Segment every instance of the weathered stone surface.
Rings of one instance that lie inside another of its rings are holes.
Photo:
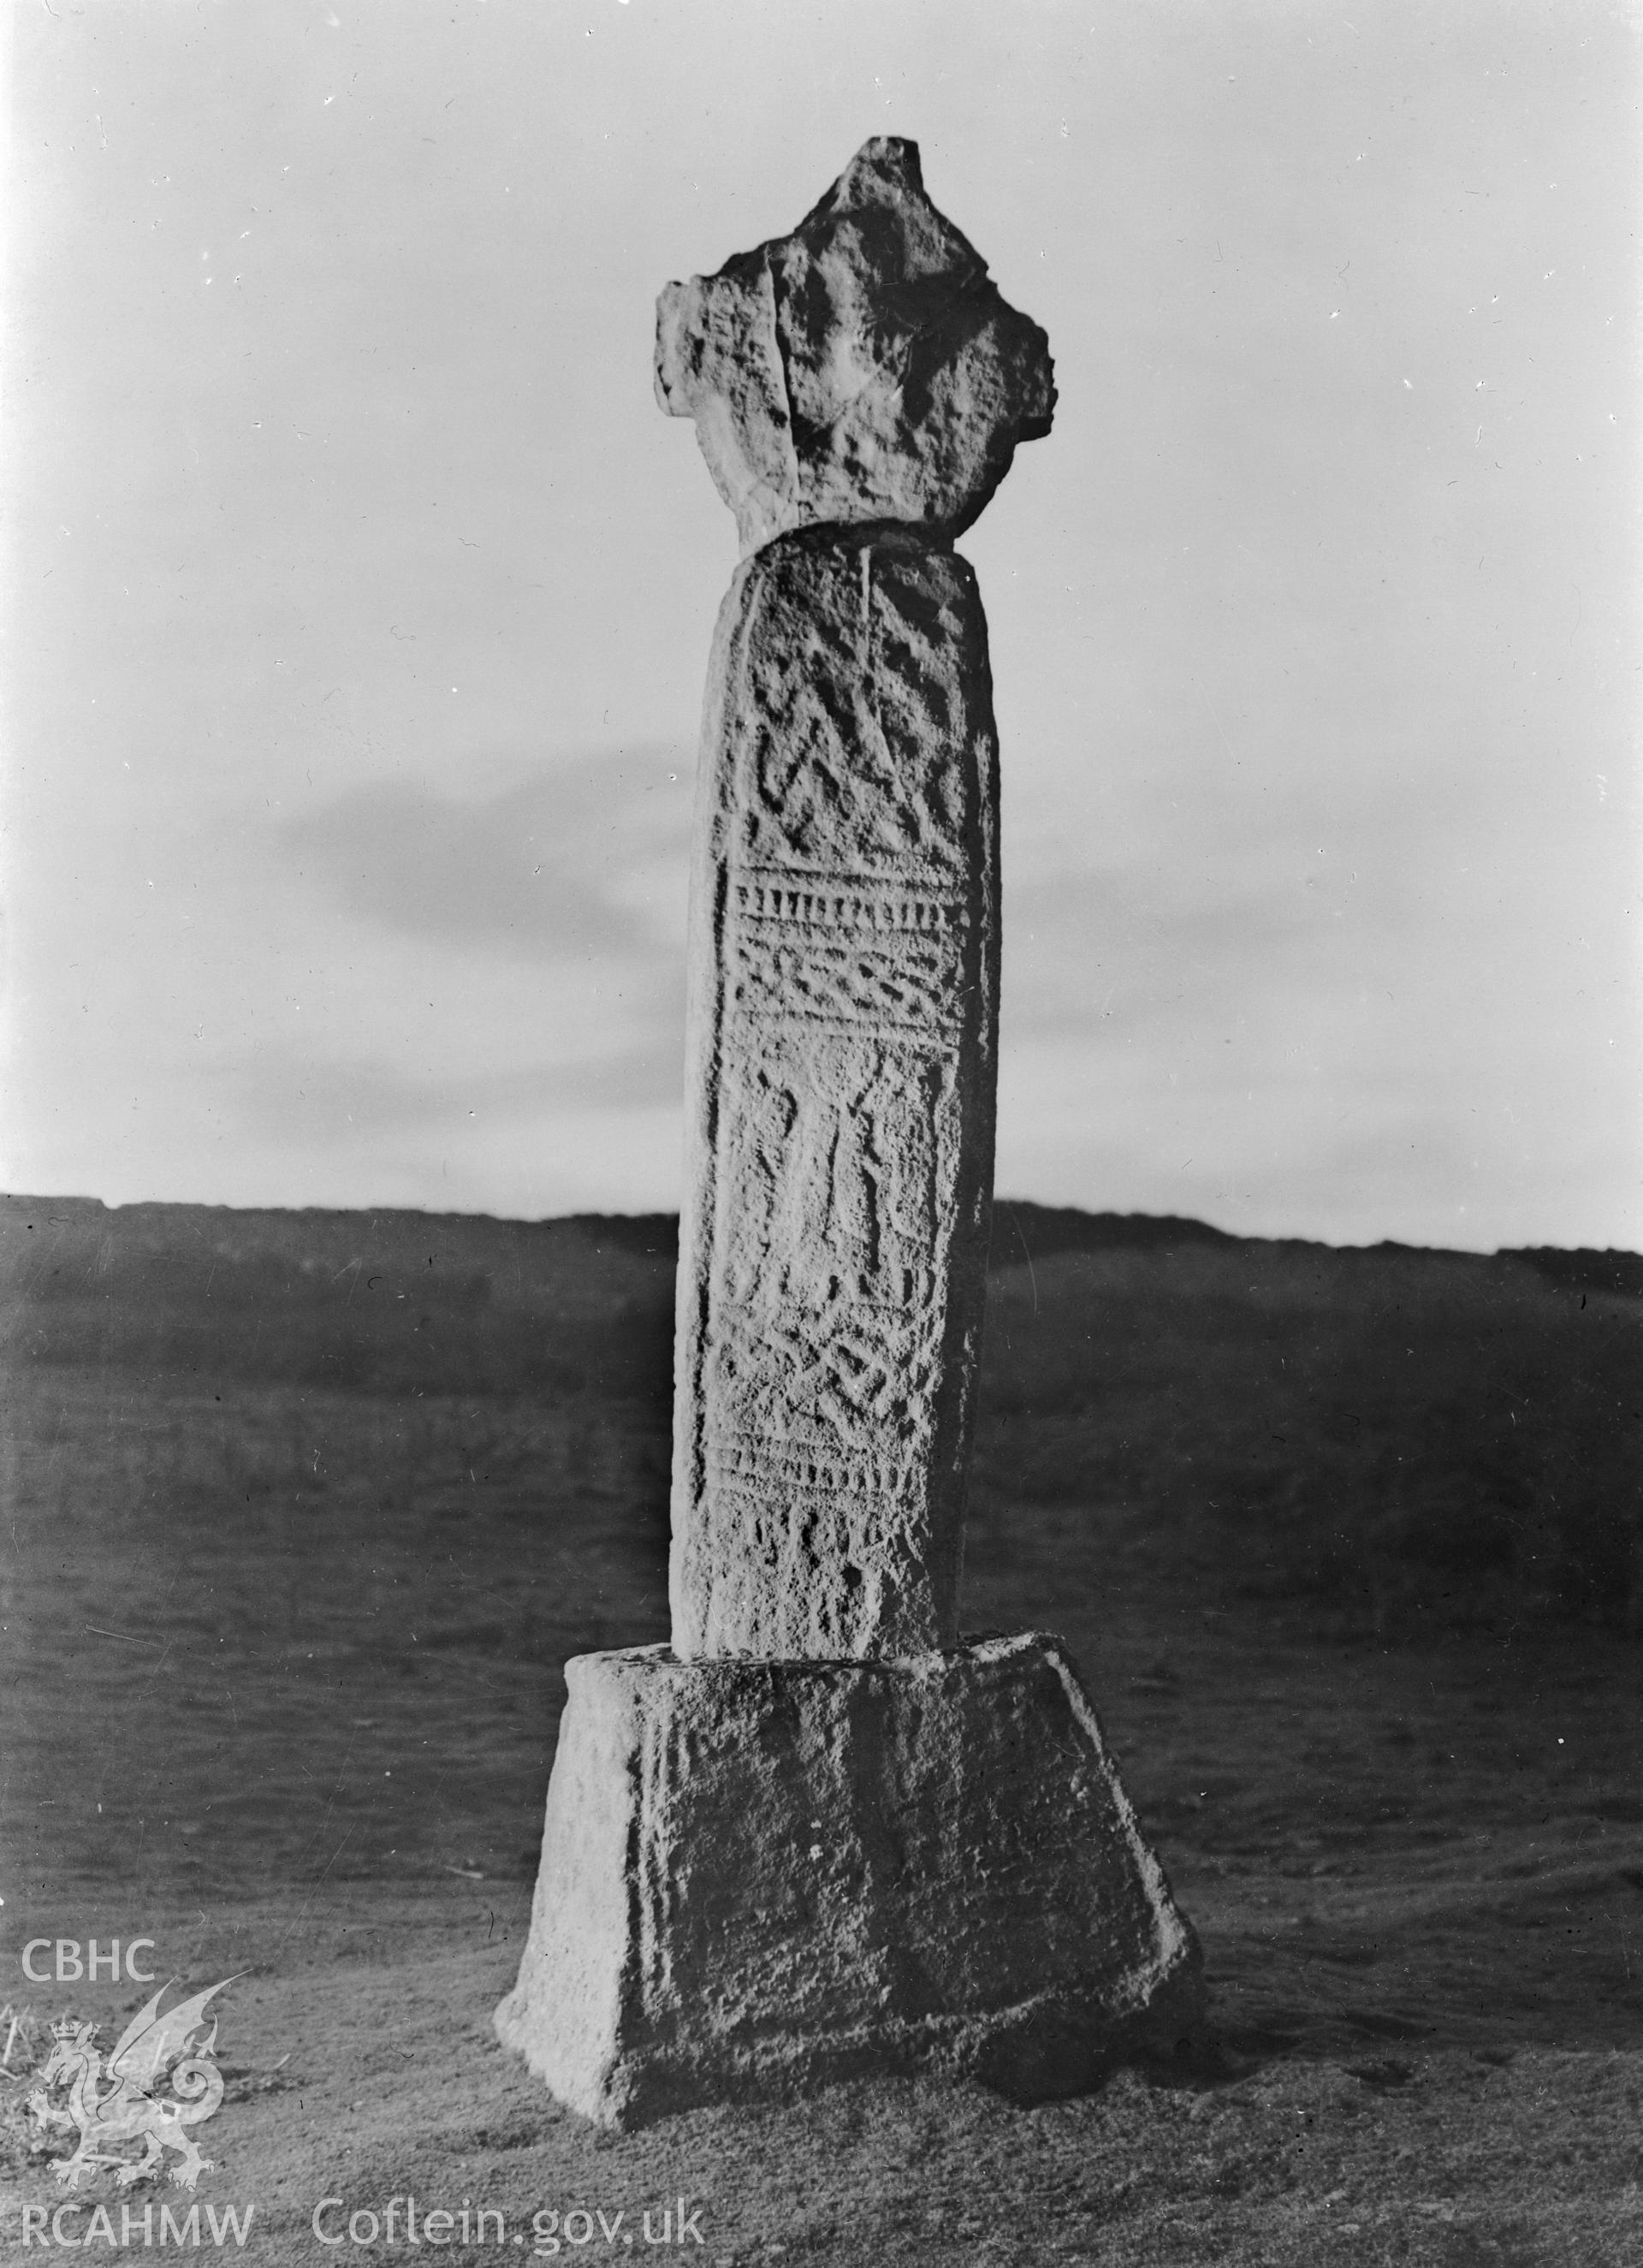
[[[1027,2097],[1075,2091],[1127,2051],[1174,2048],[1201,2016],[1201,1965],[1060,1641],[1034,1635],[958,1644],[961,1520],[982,1322],[993,1147],[998,967],[998,772],[984,622],[971,571],[949,548],[1006,472],[1016,441],[1047,431],[1054,394],[1044,336],[1002,302],[976,254],[925,199],[912,144],[872,142],[794,234],[662,295],[657,383],[665,408],[689,416],[749,551],[723,605],[710,670],[691,884],[687,1155],[678,1290],[671,1646],[571,1660],[530,1935],[497,2029],[566,2103],[612,2124],[871,2070],[969,2073]]]
[[[678,1298],[671,1605],[680,1658],[741,1654],[822,1658],[900,1657],[955,1643],[965,1476],[983,1308],[995,1112],[998,958],[995,747],[984,623],[970,568],[954,554],[889,532],[828,530],[782,538],[742,563],[722,609],[710,674],[692,874],[687,1152]]]
[[[1029,1634],[901,1664],[680,1663],[662,1646],[580,1657],[565,1668],[570,1693],[549,1793],[542,1869],[518,1986],[497,2013],[497,2028],[565,2103],[601,2122],[628,2126],[704,2102],[747,2099],[873,2069],[970,2073],[1029,2099],[1077,2091],[1122,2055],[1176,2049],[1201,2015],[1201,1958],[1120,1786],[1094,1714],[1058,1639]]]
[[[793,233],[734,257],[716,275],[667,285],[658,302],[657,396],[669,414],[691,416],[716,486],[736,515],[744,551],[805,525],[902,520],[950,539],[975,520],[1009,468],[1016,443],[1048,433],[1056,394],[1045,334],[1002,299],[978,254],[925,195],[916,144],[881,137],[869,142]]]

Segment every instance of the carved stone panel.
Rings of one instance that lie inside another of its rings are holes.
[[[793,232],[733,258],[716,274],[668,285],[659,300],[655,367],[658,400],[671,415],[690,416],[716,486],[734,513],[745,550],[801,526],[899,520],[947,541],[975,521],[1010,467],[1017,444],[1048,433],[1056,394],[1048,342],[1038,325],[1004,302],[978,253],[925,195],[917,144],[896,137],[874,137]]]
[[[963,1491],[982,1318],[994,1114],[998,953],[995,747],[984,616],[967,563],[894,530],[818,531],[777,539],[740,568],[722,610],[710,674],[693,875],[687,1182],[680,1275],[672,1601],[677,1654],[831,1658],[903,1655],[955,1644]]]

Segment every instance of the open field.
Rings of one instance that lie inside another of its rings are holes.
[[[1502,1258],[1241,1242],[1185,1224],[1109,1223],[1000,1207],[966,1596],[972,1628],[1058,1628],[1080,1658],[1137,1802],[1206,1947],[1218,2038],[1193,2069],[1126,2075],[1084,2100],[1027,2111],[975,2088],[860,2084],[807,2103],[700,2114],[617,2139],[559,2114],[489,2040],[524,1926],[565,1654],[664,1637],[670,1222],[506,1223],[77,1207],[54,1199],[7,1208],[5,1993],[23,2020],[6,2071],[29,2069],[46,2015],[135,2006],[136,1986],[27,1984],[17,1960],[29,1938],[155,1937],[154,1964],[200,1984],[244,1968],[222,2027],[231,2082],[200,2196],[257,2202],[247,2257],[322,2260],[308,2220],[320,2197],[494,2206],[527,2241],[532,2211],[701,2205],[702,2257],[829,2262],[1594,2262],[1643,2258],[1643,1656],[1642,1306],[1626,1256]],[[0,2102],[7,2223],[56,2191],[28,2146],[17,2085]]]

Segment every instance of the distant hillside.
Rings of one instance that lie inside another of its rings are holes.
[[[247,1209],[154,1203],[111,1208],[97,1199],[0,1195],[0,1299],[42,1281],[42,1274],[123,1262],[174,1270],[203,1256],[230,1268],[243,1268],[259,1256],[282,1259],[307,1274],[364,1265],[421,1281],[424,1268],[512,1278],[518,1286],[533,1270],[546,1278],[589,1266],[590,1257],[619,1269],[623,1260],[672,1265],[677,1254],[677,1217],[672,1213],[578,1215],[538,1222],[394,1210]],[[1002,1198],[995,1204],[991,1264],[997,1269],[1065,1252],[1276,1244],[1289,1251],[1337,1249],[1304,1240],[1241,1239],[1190,1217],[1091,1211]],[[1552,1280],[1574,1288],[1643,1296],[1643,1256],[1625,1251],[1540,1247],[1503,1250],[1494,1259],[1523,1262]],[[1472,1262],[1483,1257],[1384,1242],[1364,1252],[1428,1251],[1429,1256]],[[647,1283],[657,1278],[652,1264],[640,1271]],[[43,1264],[33,1238],[51,1256]]]
[[[1484,1256],[1381,1246],[1366,1249],[1183,1236],[1165,1246],[1088,1243],[996,1270],[991,1279],[972,1525],[976,1550],[1017,1553],[1026,1535],[1067,1535],[1086,1504],[1109,1507],[1106,1548],[1191,1592],[1334,1601],[1358,1624],[1390,1631],[1413,1616],[1507,1630],[1551,1616],[1590,1615],[1618,1629],[1643,1630],[1643,1300],[1545,1268],[1543,1255]]]
[[[1239,1239],[1190,1219],[1091,1214],[1006,1201],[996,1207],[983,1393],[972,1492],[971,1558],[1063,1550],[1084,1523],[1096,1550],[1189,1589],[1326,1599],[1378,1630],[1414,1614],[1460,1623],[1588,1614],[1625,1630],[1643,1627],[1643,1267],[1637,1255],[1538,1249],[1493,1255]],[[236,1388],[328,1389],[375,1397],[609,1410],[665,1471],[676,1225],[672,1216],[585,1216],[536,1224],[406,1212],[276,1211],[11,1197],[0,1203],[0,1316],[9,1362],[43,1376],[60,1367],[232,1408]]]
[[[1167,1250],[1197,1245],[1258,1247],[1270,1242],[1286,1252],[1330,1251],[1339,1248],[1301,1240],[1242,1239],[1188,1217],[1089,1212],[1074,1208],[1051,1208],[1023,1201],[999,1200],[995,1205],[990,1263],[995,1269],[1028,1257],[1041,1258],[1065,1251],[1094,1252],[1125,1248]],[[1625,1250],[1544,1247],[1505,1248],[1492,1256],[1446,1253],[1442,1248],[1406,1247],[1388,1239],[1373,1247],[1345,1248],[1367,1253],[1421,1252],[1434,1260],[1522,1262],[1551,1281],[1578,1291],[1595,1291],[1643,1298],[1643,1256]]]
[[[587,1216],[535,1223],[405,1211],[277,1211],[155,1204],[107,1208],[93,1199],[0,1199],[0,1311],[14,1349],[39,1362],[94,1360],[169,1376],[216,1373],[243,1380],[285,1380],[357,1389],[505,1394],[565,1388],[652,1400],[667,1395],[676,1223],[672,1216]]]

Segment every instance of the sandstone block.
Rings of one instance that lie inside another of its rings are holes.
[[[733,257],[715,275],[667,285],[658,304],[657,398],[670,414],[692,416],[713,481],[736,516],[744,551],[804,525],[899,520],[951,539],[976,519],[1008,470],[1017,442],[1049,432],[1055,396],[1048,342],[1040,328],[1003,301],[977,253],[925,195],[916,144],[889,137],[871,140],[793,233]]]
[[[518,1986],[497,2012],[497,2029],[563,2101],[593,2118],[624,2127],[706,2102],[756,2098],[859,2073],[920,2070],[976,2076],[1028,2099],[1078,2091],[1120,2056],[1177,2049],[1200,2020],[1200,1955],[1127,1801],[1095,1716],[1058,1639],[1027,1634],[895,1665],[729,1661],[683,1664],[661,1646],[573,1659],[548,1801],[542,1867]]]
[[[816,531],[779,539],[741,564],[723,607],[711,667],[692,859],[685,1188],[678,1290],[671,1608],[679,1656],[899,1657],[955,1643],[965,1477],[983,1311],[995,1115],[998,971],[997,762],[984,622],[971,569],[952,552],[883,529]]]

